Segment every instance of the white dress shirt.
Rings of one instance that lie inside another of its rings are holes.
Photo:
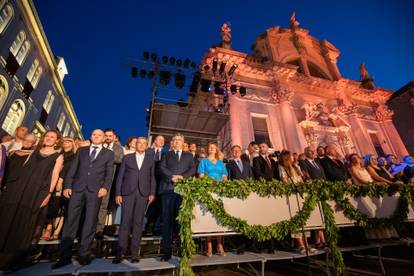
[[[110,142],[112,143],[107,144],[109,143],[104,143],[104,147],[112,151],[113,149],[114,142]]]
[[[311,164],[313,167],[320,169],[319,165],[318,165],[314,159],[308,158],[307,159]]]
[[[182,151],[182,150],[174,150],[174,153],[177,154],[178,152],[178,160],[179,162],[181,157]]]
[[[89,154],[90,156],[95,146],[96,148],[96,152],[95,159],[96,159],[102,149],[103,145],[102,147],[102,144],[97,145],[93,144],[91,144],[89,152]]]
[[[16,142],[15,139],[13,139],[10,141],[2,143],[6,148],[7,153],[9,153],[13,151],[20,150],[22,147],[23,146],[22,143]]]
[[[140,170],[145,156],[145,152],[142,153],[142,154],[138,152],[136,152],[136,160],[139,171]]]

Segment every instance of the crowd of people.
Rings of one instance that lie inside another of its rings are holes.
[[[174,191],[174,183],[183,179],[209,177],[218,181],[250,178],[269,180],[277,179],[287,183],[298,183],[310,179],[325,179],[331,181],[343,181],[351,185],[365,185],[373,181],[382,185],[403,184],[414,184],[414,158],[406,155],[400,162],[395,155],[377,156],[370,154],[361,157],[356,153],[342,157],[333,145],[320,146],[315,149],[306,146],[303,153],[296,153],[286,150],[270,152],[268,143],[251,142],[245,151],[238,145],[233,145],[227,157],[214,142],[205,147],[185,143],[184,135],[176,134],[167,147],[164,136],[156,136],[151,146],[145,137],[129,137],[123,147],[114,129],[94,130],[89,140],[61,136],[58,131],[48,130],[39,140],[23,126],[19,126],[13,136],[5,135],[1,137],[0,158],[0,181],[1,185],[0,204],[0,269],[7,270],[17,266],[30,255],[34,245],[40,240],[60,240],[59,259],[52,267],[57,268],[71,264],[75,238],[79,239],[78,262],[82,265],[87,265],[93,260],[92,243],[98,255],[105,235],[119,236],[113,263],[121,263],[129,254],[132,262],[140,262],[140,242],[143,234],[162,235],[162,261],[167,261],[172,257],[173,247],[178,239],[179,226],[176,220],[181,202],[181,196]],[[301,254],[312,253],[325,247],[324,230],[317,230],[312,233],[314,242],[312,246],[308,244],[310,232],[293,233],[287,238]],[[402,234],[392,227],[363,232],[368,239],[397,238],[408,233]],[[226,255],[222,236],[216,236],[217,253],[222,256]],[[242,253],[246,246],[257,246],[254,242],[243,239],[238,246],[238,253]],[[213,256],[213,240],[208,236],[205,255]],[[271,242],[264,246],[266,250],[273,251],[276,246]]]

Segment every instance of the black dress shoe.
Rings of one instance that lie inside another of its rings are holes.
[[[170,260],[171,259],[171,255],[163,255],[160,260],[163,262],[166,262]]]
[[[89,265],[95,258],[95,257],[91,255],[86,255],[88,256],[83,256],[79,257],[79,264],[83,266]]]
[[[139,263],[140,261],[140,256],[132,256],[131,261],[131,263]]]
[[[68,259],[61,259],[57,262],[52,265],[52,269],[58,269],[67,265],[72,264],[72,260],[70,258]]]
[[[124,256],[117,256],[113,259],[112,263],[114,264],[118,264],[122,262],[125,258]]]

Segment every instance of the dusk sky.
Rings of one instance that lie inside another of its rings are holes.
[[[414,1],[269,1],[150,1],[68,0],[64,1],[48,0],[34,0],[36,7],[54,55],[64,56],[69,72],[64,81],[64,85],[71,99],[83,129],[84,136],[88,137],[94,128],[114,128],[120,135],[123,143],[128,136],[141,136],[146,134],[145,120],[146,114],[145,110],[151,98],[151,80],[130,77],[130,66],[140,66],[136,61],[142,58],[142,52],[147,51],[183,59],[188,58],[198,63],[209,47],[220,42],[220,28],[223,22],[229,21],[232,26],[232,46],[235,50],[251,53],[250,49],[257,36],[272,26],[288,27],[291,12],[296,10],[296,19],[301,23],[300,27],[310,30],[310,34],[319,39],[327,39],[340,50],[339,68],[343,77],[359,80],[358,64],[365,62],[369,73],[374,76],[376,86],[395,90],[414,79]],[[161,96],[178,98],[179,92],[163,91]],[[186,79],[186,88],[190,85],[191,80]]]

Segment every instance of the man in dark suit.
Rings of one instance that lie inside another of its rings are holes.
[[[107,149],[112,151],[114,155],[113,174],[108,193],[102,200],[98,215],[98,219],[96,232],[96,237],[99,241],[98,246],[97,244],[99,255],[100,255],[102,244],[103,233],[105,226],[106,218],[109,213],[115,213],[116,206],[115,201],[115,185],[114,185],[119,167],[122,161],[123,155],[123,148],[119,145],[115,143],[116,135],[115,131],[110,128],[104,130],[105,140],[102,146]]]
[[[253,172],[249,161],[241,160],[242,150],[239,145],[233,145],[231,149],[233,160],[230,160],[226,165],[228,172],[228,176],[229,180],[236,180],[241,179],[254,178]],[[249,245],[254,244],[254,242],[243,235],[239,235],[232,238],[237,248],[237,254],[243,254],[248,244]]]
[[[315,151],[310,147],[306,147],[304,151],[305,157],[307,157],[303,160],[299,160],[299,165],[304,173],[311,179],[326,179],[326,178],[323,167],[320,163],[319,159],[318,159]]]
[[[329,145],[325,147],[325,157],[320,160],[321,164],[324,169],[324,170],[327,180],[332,181],[345,181],[349,183],[350,184],[352,184],[352,180],[349,173],[347,168],[342,161],[337,158],[338,154],[336,150],[334,145]]]
[[[260,155],[254,158],[253,161],[253,172],[256,180],[262,178],[270,182],[273,178],[280,179],[279,174],[278,166],[275,160],[269,157],[268,150],[269,148],[266,142],[261,142],[259,145],[259,150]]]
[[[194,176],[195,172],[195,167],[193,157],[190,153],[181,151],[184,141],[184,136],[180,134],[176,134],[172,140],[172,150],[164,154],[161,161],[160,166],[161,179],[158,193],[160,193],[162,205],[162,219],[163,223],[162,236],[162,242],[163,254],[162,261],[168,261],[172,255],[172,242],[173,230],[179,231],[178,230],[176,218],[178,215],[179,208],[181,203],[181,199],[180,195],[174,192],[174,183],[182,179],[185,179]]]
[[[94,237],[97,220],[97,216],[102,199],[108,194],[112,180],[114,156],[113,152],[107,149],[103,148],[104,134],[102,130],[98,129],[93,131],[91,138],[92,143],[90,147],[83,147],[78,149],[72,164],[65,178],[63,195],[69,199],[68,212],[68,216],[63,228],[62,235],[62,241],[60,245],[60,258],[58,262],[54,264],[53,268],[58,268],[71,263],[72,251],[72,245],[77,233],[83,208],[85,207],[85,217],[82,229],[81,238],[81,245],[79,251],[79,263],[82,265],[88,265],[93,259],[89,253],[89,247]]]
[[[250,166],[253,166],[253,159],[258,156],[259,156],[259,146],[256,141],[251,141],[248,146],[247,153],[243,153],[240,158],[242,159],[240,160],[246,161],[250,163]]]
[[[241,147],[238,145],[234,145],[231,149],[233,157],[233,159],[228,162],[226,166],[228,171],[228,176],[230,180],[239,179],[255,178],[254,177],[253,172],[249,162],[247,161],[242,161],[240,157],[242,152]]]
[[[161,211],[161,199],[157,196],[150,206],[149,206],[146,214],[147,218],[147,221],[144,235],[147,236],[160,235],[160,227],[161,221],[160,223]],[[159,166],[162,158],[163,152],[163,148],[165,144],[165,138],[161,135],[157,135],[155,138],[151,148],[148,148],[147,152],[152,155],[153,155],[155,164],[155,177],[157,185],[156,192],[158,192],[159,183],[160,181],[160,177]]]
[[[139,247],[147,204],[152,202],[155,198],[156,184],[154,172],[155,170],[154,156],[146,152],[148,143],[145,137],[138,137],[136,145],[136,154],[132,154],[125,156],[121,164],[116,183],[116,203],[122,206],[122,217],[119,231],[119,235],[117,255],[112,263],[119,263],[123,260],[127,250],[131,226],[132,226],[131,251],[132,255],[131,263],[139,262]]]

